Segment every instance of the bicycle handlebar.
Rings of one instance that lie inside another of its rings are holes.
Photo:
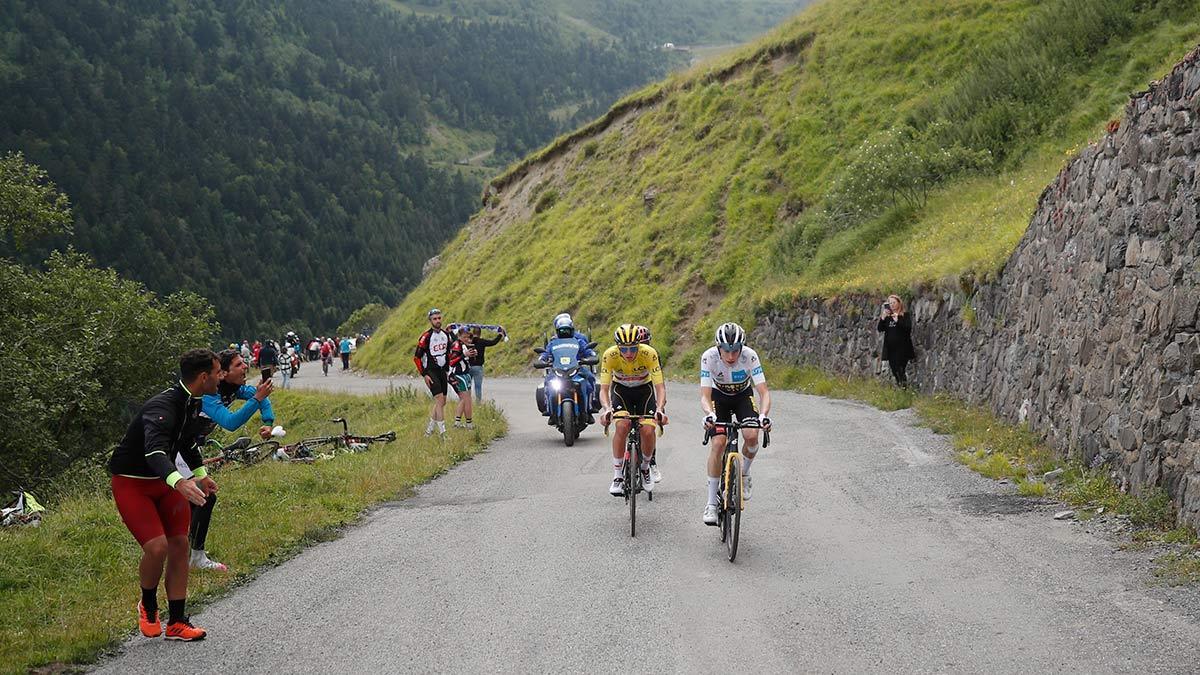
[[[653,420],[657,421],[656,415],[634,415],[624,414],[618,415],[613,412],[613,421],[619,418],[621,419],[638,420]],[[664,433],[664,429],[662,424],[656,424],[658,437],[662,437]],[[609,436],[609,426],[603,426],[605,438]]]
[[[729,421],[729,422],[715,423],[712,429],[706,428],[703,440],[701,445],[708,445],[709,440],[717,434],[712,433],[718,427],[723,427],[735,433],[740,430],[745,429],[761,429],[763,432],[763,439],[762,448],[768,447],[770,443],[770,430],[762,426],[760,421],[756,419],[745,423]]]

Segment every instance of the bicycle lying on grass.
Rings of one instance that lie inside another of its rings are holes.
[[[390,431],[372,436],[366,436],[351,434],[348,429],[348,422],[343,418],[332,418],[330,422],[342,424],[343,432],[337,435],[321,436],[303,439],[294,444],[279,448],[275,454],[277,458],[282,460],[309,463],[319,459],[329,459],[338,455],[366,451],[373,443],[389,443],[396,440],[396,432]]]
[[[630,526],[630,537],[636,537],[636,525],[637,493],[644,491],[644,486],[640,464],[642,460],[640,428],[643,420],[655,420],[655,415],[630,415],[618,412],[614,414],[614,419],[629,419],[632,423],[626,438],[624,452],[623,485],[623,495],[629,508]],[[653,491],[646,491],[647,499],[653,502]],[[662,425],[657,425],[657,432],[660,438],[663,432]],[[604,436],[608,437],[608,427],[605,427]]]
[[[738,432],[742,429],[763,429],[762,449],[770,444],[770,432],[763,428],[759,419],[753,418],[745,421],[733,421],[715,424],[712,429],[706,430],[702,445],[707,445],[712,437],[725,434],[727,438],[722,457],[722,471],[720,479],[718,495],[718,523],[721,542],[727,545],[729,562],[735,561],[739,542],[741,514],[744,506],[742,461],[743,455],[739,452],[740,436]]]
[[[255,464],[273,455],[280,448],[280,442],[273,440],[254,442],[248,437],[240,437],[232,443],[224,446],[218,441],[214,439],[208,439],[204,448],[208,456],[204,457],[203,464],[208,470],[217,470],[226,464],[233,463],[247,466]]]

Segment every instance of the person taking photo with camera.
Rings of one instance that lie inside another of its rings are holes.
[[[881,314],[877,328],[884,336],[881,358],[887,361],[897,384],[902,387],[908,387],[906,372],[908,362],[915,358],[915,351],[911,338],[912,323],[899,296],[891,294],[881,307]]]

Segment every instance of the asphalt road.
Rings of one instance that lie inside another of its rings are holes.
[[[486,380],[485,397],[495,397],[510,419],[510,433],[485,452],[423,487],[411,499],[382,505],[337,541],[320,544],[261,576],[192,618],[211,632],[208,641],[188,645],[134,637],[118,656],[101,664],[101,672],[691,672],[1195,672],[1200,662],[1200,615],[1195,593],[1151,585],[1148,554],[1119,551],[1116,542],[1051,517],[1055,507],[1016,498],[1010,487],[977,476],[955,463],[944,440],[913,424],[910,412],[884,413],[863,405],[777,391],[773,443],[754,464],[755,493],[743,520],[743,539],[736,564],[728,563],[715,530],[700,523],[705,494],[696,391],[688,385],[669,386],[673,423],[659,445],[663,477],[652,503],[639,502],[639,537],[630,539],[625,503],[606,494],[611,472],[607,442],[594,427],[571,449],[536,415],[531,380]],[[335,374],[326,380],[310,369],[293,383],[362,392],[386,387],[388,382]]]

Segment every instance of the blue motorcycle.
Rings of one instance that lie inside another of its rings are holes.
[[[544,383],[537,391],[537,400],[539,411],[550,418],[550,424],[556,427],[563,435],[566,446],[571,447],[587,425],[592,393],[589,384],[581,373],[582,368],[599,363],[595,356],[579,358],[580,349],[578,340],[556,338],[549,341],[545,348],[533,348],[541,359],[537,367],[547,370]],[[590,343],[589,348],[594,349],[597,343]]]

